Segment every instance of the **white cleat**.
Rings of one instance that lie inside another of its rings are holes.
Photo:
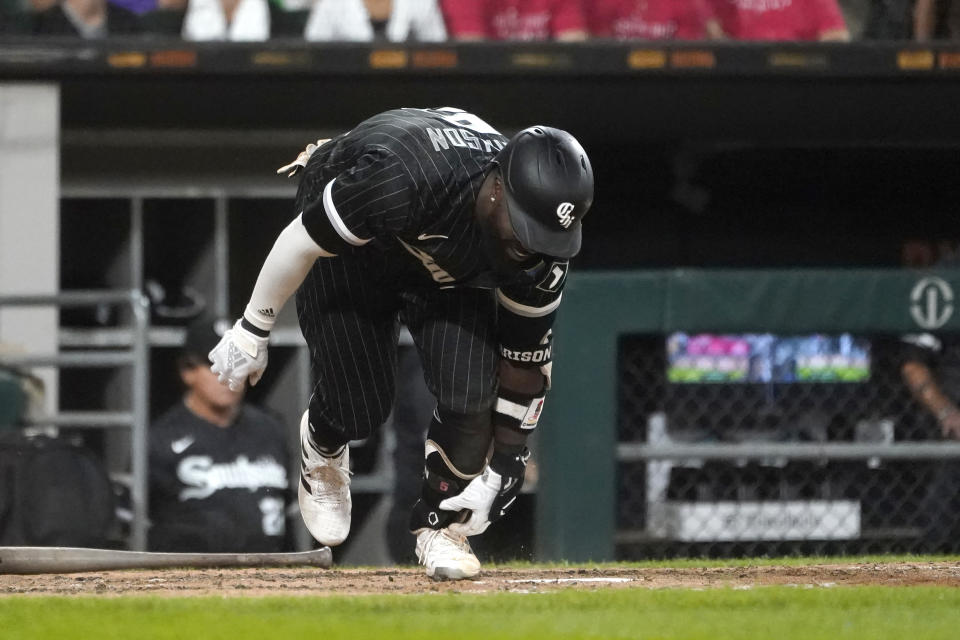
[[[301,445],[301,474],[298,492],[298,499],[302,518],[310,534],[323,545],[334,546],[341,544],[349,534],[351,518],[352,503],[350,491],[349,448],[346,444],[338,455],[333,457],[323,456],[309,441],[308,412],[304,412],[300,425]]]
[[[456,580],[476,577],[482,567],[474,554],[466,537],[453,533],[446,529],[421,529],[417,535],[416,548],[416,554],[421,564],[426,567],[427,576],[437,580]]]

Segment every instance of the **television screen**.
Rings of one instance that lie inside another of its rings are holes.
[[[834,335],[817,334],[788,336],[769,334],[700,334],[672,333],[667,338],[668,381],[676,383],[719,383],[723,382],[764,383],[799,382],[864,382],[870,377],[870,346],[868,340],[845,333]]]

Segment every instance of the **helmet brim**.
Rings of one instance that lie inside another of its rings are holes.
[[[505,188],[504,193],[506,198],[510,222],[517,238],[526,250],[549,256],[566,259],[576,256],[580,251],[582,239],[582,228],[580,220],[575,220],[568,229],[560,230],[552,229],[539,222],[531,215],[525,212],[522,207],[512,195],[509,188]]]

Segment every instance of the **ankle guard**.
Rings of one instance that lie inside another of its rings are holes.
[[[439,504],[445,499],[460,494],[474,476],[466,476],[451,465],[445,453],[433,441],[427,440],[425,466],[420,498],[414,506],[411,515],[409,527],[412,533],[424,528],[440,529],[447,527],[461,517],[460,513],[440,509]]]

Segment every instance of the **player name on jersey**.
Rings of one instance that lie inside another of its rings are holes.
[[[447,150],[452,146],[493,153],[497,152],[507,145],[497,133],[498,138],[489,138],[462,128],[437,128],[427,127],[425,130],[433,147],[434,151]]]

